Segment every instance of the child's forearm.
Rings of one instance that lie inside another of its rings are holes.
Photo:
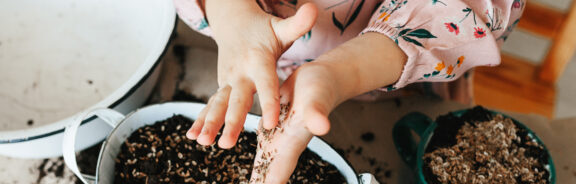
[[[392,84],[398,80],[402,72],[407,57],[401,49],[388,37],[379,33],[366,33],[343,44],[316,59],[317,64],[321,67],[327,67],[332,74],[331,78],[333,79],[334,91],[338,97],[333,104],[338,104],[345,100],[369,91]]]

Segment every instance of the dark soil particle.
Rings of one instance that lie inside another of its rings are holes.
[[[380,174],[381,171],[382,173],[382,168],[380,167],[376,167],[374,171],[375,176],[376,175]]]
[[[374,166],[376,163],[376,159],[374,158],[370,158],[368,159],[370,166]]]
[[[392,173],[391,172],[390,170],[389,170],[385,172],[384,175],[386,178],[390,178]]]
[[[363,148],[362,147],[358,147],[355,152],[355,154],[359,155],[362,154]]]
[[[116,160],[115,183],[130,184],[143,183],[247,183],[250,178],[256,150],[257,142],[255,133],[242,132],[236,146],[230,149],[221,149],[214,145],[210,146],[203,146],[185,137],[186,130],[191,126],[193,121],[182,116],[177,115],[164,121],[140,128],[131,135],[122,146],[121,150]],[[317,155],[306,149],[299,159],[299,163],[290,179],[290,183],[345,183],[345,179],[334,166],[324,161]]]
[[[177,56],[181,58],[184,58],[186,55],[186,51],[188,48],[187,46],[178,44],[175,44],[174,46],[173,53]]]
[[[374,133],[370,132],[368,132],[363,134],[362,133],[361,138],[364,142],[369,143],[374,141],[375,137]]]
[[[39,171],[39,176],[37,180],[37,183],[39,183],[41,179],[47,175],[46,172],[46,170],[44,169],[49,160],[50,159],[44,159],[40,165],[39,165],[38,169],[40,172]]]
[[[396,107],[401,107],[402,105],[402,100],[401,102],[400,98],[394,98],[394,100]]]
[[[340,148],[334,148],[337,153],[344,158],[348,158],[349,156],[348,152],[347,154],[346,151],[344,149]]]

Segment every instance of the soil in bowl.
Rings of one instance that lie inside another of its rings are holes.
[[[428,183],[451,183],[455,184],[462,183],[478,184],[483,183],[549,183],[548,153],[527,131],[512,120],[501,115],[495,115],[481,107],[476,107],[459,117],[452,114],[439,117],[436,121],[438,125],[429,143],[423,158],[424,162],[423,172]]]
[[[187,128],[191,126],[193,121],[182,116],[176,115],[168,119],[148,126],[142,127],[132,133],[122,146],[116,160],[115,173],[115,183],[129,184],[136,183],[249,183],[255,156],[257,143],[257,137],[255,133],[247,132],[242,132],[236,146],[231,149],[222,149],[215,145],[209,146],[203,146],[185,137]],[[334,166],[323,160],[310,150],[306,149],[301,156],[294,172],[290,178],[289,183],[346,183],[344,177]]]

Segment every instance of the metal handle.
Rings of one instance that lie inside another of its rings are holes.
[[[359,183],[362,184],[379,184],[379,183],[372,174],[368,173],[363,173],[358,176],[359,178]]]
[[[118,112],[111,109],[101,108],[103,109],[96,109],[82,114],[76,117],[72,123],[66,126],[65,131],[63,137],[62,147],[63,151],[63,156],[67,167],[85,184],[94,183],[96,177],[88,175],[85,175],[80,172],[77,164],[75,152],[76,151],[75,147],[76,137],[77,132],[79,127],[83,121],[93,116],[97,116],[109,125],[113,127],[117,126],[125,117],[124,115]]]

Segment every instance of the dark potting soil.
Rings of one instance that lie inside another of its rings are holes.
[[[440,116],[436,119],[437,126],[434,132],[434,136],[431,138],[429,143],[425,151],[426,153],[431,152],[439,148],[444,148],[449,147],[456,144],[456,137],[458,130],[466,123],[464,122],[469,122],[473,124],[479,122],[487,121],[492,119],[492,113],[480,106],[476,106],[465,113],[459,117],[453,114],[452,112],[446,115]]]
[[[439,183],[495,183],[534,183],[549,183],[548,179],[550,174],[545,167],[548,163],[549,156],[542,145],[540,145],[528,135],[528,131],[509,119],[498,115],[494,115],[483,107],[477,106],[459,117],[451,113],[437,118],[437,127],[425,151],[423,173],[428,183],[434,184]]]
[[[166,120],[158,122],[153,125],[142,127],[134,132],[126,141],[116,159],[115,174],[115,183],[128,184],[145,183],[249,183],[255,156],[257,143],[256,133],[242,132],[236,146],[231,149],[220,149],[216,145],[208,146],[203,146],[185,137],[186,130],[192,125],[193,121],[182,116],[176,115]],[[290,178],[290,183],[345,183],[345,179],[334,166],[324,161],[316,154],[306,149],[301,156],[294,172]]]
[[[99,143],[86,149],[77,154],[77,164],[81,172],[81,173],[89,175],[95,175],[97,166],[98,158],[100,150],[102,143]]]

